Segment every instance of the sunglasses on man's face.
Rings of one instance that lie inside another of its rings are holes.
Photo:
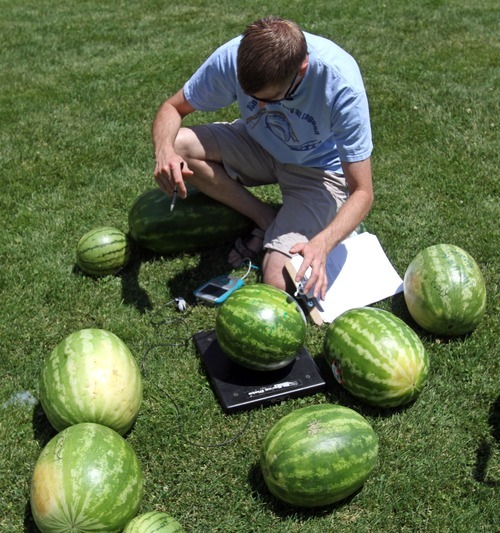
[[[292,90],[298,76],[299,72],[297,72],[294,77],[290,85],[286,91],[283,97],[278,99],[271,99],[259,98],[253,95],[248,95],[252,98],[260,102],[269,104],[278,103],[285,100],[291,100],[293,96],[293,90]]]

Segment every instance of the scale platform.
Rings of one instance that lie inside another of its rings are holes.
[[[238,364],[229,358],[220,347],[214,330],[198,332],[192,336],[198,353],[202,359],[213,388],[224,411],[230,413],[269,405],[290,398],[312,395],[325,389],[326,385],[319,372],[317,365],[307,350],[303,347],[293,362],[281,369],[270,371],[257,371],[246,368]]]

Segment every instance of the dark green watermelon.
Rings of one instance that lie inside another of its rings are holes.
[[[187,198],[183,200],[179,199],[171,212],[170,208],[171,198],[159,189],[153,189],[142,194],[135,200],[129,212],[129,226],[130,234],[135,241],[145,248],[159,254],[166,254],[191,251],[217,246],[225,243],[234,241],[238,236],[242,236],[251,231],[255,224],[251,220],[233,209],[217,201],[194,189],[189,189]]]

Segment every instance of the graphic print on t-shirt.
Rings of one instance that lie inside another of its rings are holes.
[[[296,135],[288,118],[283,112],[277,111],[271,111],[267,109],[260,109],[257,113],[247,118],[246,123],[249,129],[255,128],[260,121],[264,120],[265,125],[272,133],[276,137],[289,147],[292,151],[307,151],[312,150],[318,146],[321,142],[320,140],[313,140],[301,143]]]

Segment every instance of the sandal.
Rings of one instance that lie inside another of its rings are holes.
[[[259,228],[255,228],[247,238],[238,238],[235,243],[229,255],[238,256],[231,260],[227,259],[229,263],[233,268],[237,268],[241,266],[245,260],[249,260],[253,262],[257,259],[262,252],[263,248],[264,231]],[[251,249],[248,245],[253,239],[259,239],[261,243],[258,250],[255,250],[253,246]]]

